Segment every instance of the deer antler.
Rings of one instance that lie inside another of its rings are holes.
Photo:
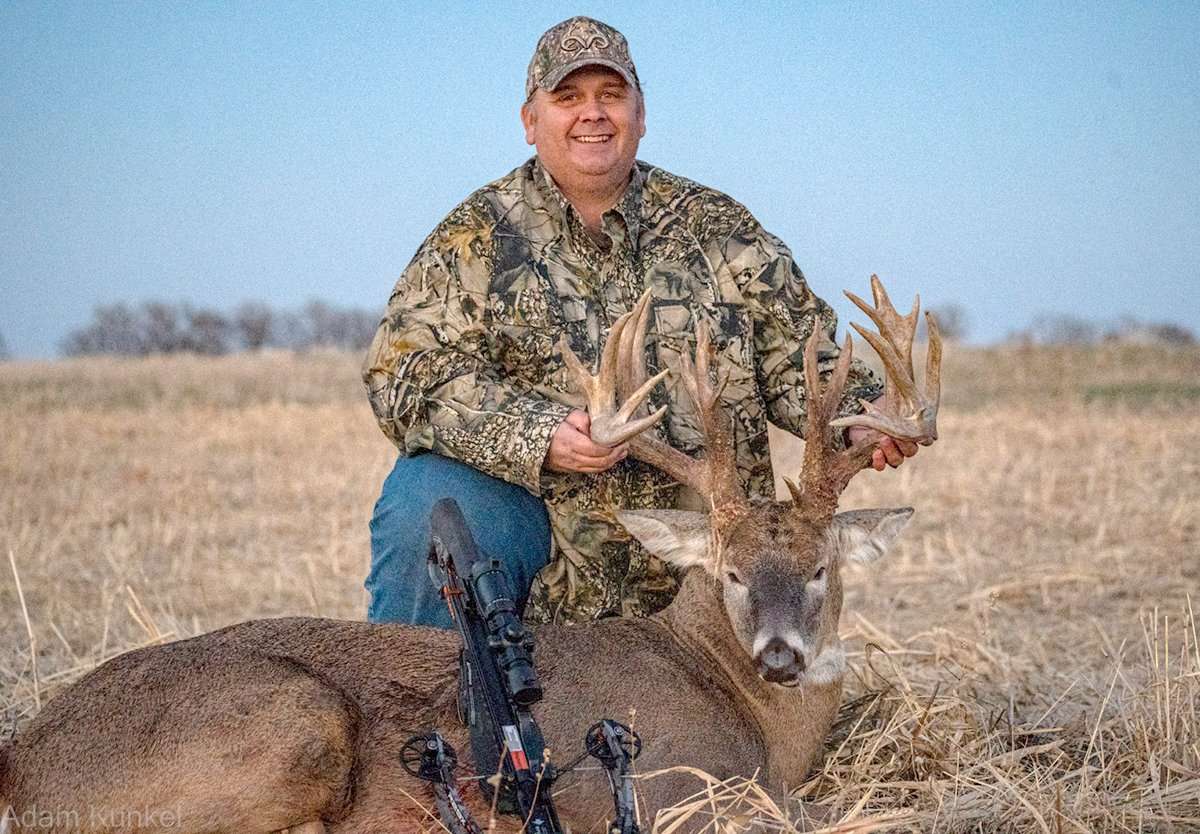
[[[728,378],[722,378],[715,386],[710,382],[711,336],[706,323],[699,326],[695,361],[685,353],[681,355],[679,374],[700,419],[706,455],[698,460],[674,448],[648,430],[666,413],[666,406],[650,414],[644,404],[651,390],[670,373],[667,369],[647,379],[645,367],[645,334],[650,308],[650,293],[648,289],[630,312],[621,316],[614,324],[602,352],[599,370],[593,376],[571,349],[564,335],[558,343],[565,362],[587,400],[593,442],[611,446],[628,441],[633,456],[655,467],[704,496],[713,508],[745,501],[736,468],[733,434],[719,397]]]
[[[912,309],[907,316],[900,316],[893,306],[881,282],[876,275],[871,275],[871,285],[875,308],[852,293],[846,292],[847,297],[877,325],[880,335],[874,334],[855,323],[850,324],[876,351],[886,369],[884,398],[881,406],[863,400],[864,414],[840,418],[831,422],[833,427],[857,425],[868,427],[895,438],[910,440],[927,445],[937,439],[936,418],[940,402],[940,382],[941,340],[935,318],[927,311],[926,316],[929,339],[925,376],[925,391],[918,391],[915,384],[912,357],[912,344],[916,329],[919,309],[919,296],[915,298]]]
[[[636,345],[639,357],[643,355],[644,337],[639,338],[650,295],[648,290],[631,311],[619,317],[613,326],[602,351],[599,372],[594,376],[587,370],[571,348],[565,334],[559,339],[559,347],[566,365],[586,398],[593,441],[601,445],[616,446],[645,431],[658,422],[667,411],[665,406],[650,414],[631,420],[639,411],[651,391],[670,371],[664,370],[647,381],[643,362],[639,364],[630,361]],[[618,408],[615,401],[619,395],[626,402]],[[631,365],[637,366],[631,373],[621,373]],[[632,321],[632,340],[626,335]]]
[[[881,403],[862,402],[864,413],[834,419],[843,393],[854,345],[848,334],[834,371],[826,385],[820,391],[816,352],[820,331],[815,329],[804,349],[804,372],[808,401],[805,451],[799,486],[787,481],[799,514],[811,519],[827,519],[835,512],[839,496],[853,476],[865,467],[881,434],[929,445],[937,438],[936,418],[940,400],[941,339],[934,316],[925,313],[929,337],[924,390],[917,390],[911,354],[918,319],[919,297],[908,316],[901,316],[894,308],[879,278],[871,275],[874,308],[850,292],[845,293],[875,324],[880,333],[872,333],[853,323],[854,329],[874,347],[885,367],[885,390]],[[839,452],[832,445],[831,429],[862,425],[878,432]]]

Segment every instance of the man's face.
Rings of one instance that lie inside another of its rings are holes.
[[[586,190],[615,186],[623,183],[632,169],[639,141],[645,131],[644,114],[640,92],[630,87],[619,73],[602,66],[589,66],[577,70],[566,77],[554,91],[536,90],[534,97],[522,107],[521,114],[528,144],[535,145],[544,166],[565,191]]]

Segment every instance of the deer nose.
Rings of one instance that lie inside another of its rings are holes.
[[[785,682],[795,678],[804,671],[805,662],[802,654],[795,651],[783,640],[778,638],[772,638],[759,653],[756,659],[759,673],[762,678],[769,682]]]

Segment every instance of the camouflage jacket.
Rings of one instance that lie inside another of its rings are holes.
[[[555,344],[564,332],[581,360],[595,364],[612,323],[652,287],[653,320],[647,340],[647,368],[676,367],[680,351],[694,351],[697,321],[710,323],[719,360],[731,375],[722,400],[734,419],[739,472],[750,496],[773,496],[767,421],[799,435],[805,416],[801,347],[816,323],[832,336],[837,326],[833,311],[811,292],[785,244],[764,230],[743,206],[723,194],[639,161],[622,200],[602,218],[603,241],[598,244],[536,158],[466,198],[428,237],[398,281],[362,370],[378,425],[405,455],[430,450],[459,460],[541,496],[547,505],[556,551],[535,581],[526,618],[534,622],[586,620],[609,614],[646,615],[666,606],[677,588],[676,577],[614,524],[613,508],[675,507],[678,487],[658,471],[629,458],[601,475],[565,474],[542,469],[553,432],[573,407],[582,407]],[[652,406],[671,405],[659,432],[674,446],[693,453],[702,445],[690,401],[672,377],[652,397]],[[854,364],[843,411],[880,392],[878,382],[864,365]],[[837,357],[837,346],[827,337],[819,354],[823,373]]]

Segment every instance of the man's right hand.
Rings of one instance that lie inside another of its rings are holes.
[[[570,412],[554,433],[545,461],[545,466],[553,471],[564,472],[598,473],[608,469],[627,456],[628,444],[609,447],[594,443],[590,436],[590,417],[585,411],[577,409]]]

